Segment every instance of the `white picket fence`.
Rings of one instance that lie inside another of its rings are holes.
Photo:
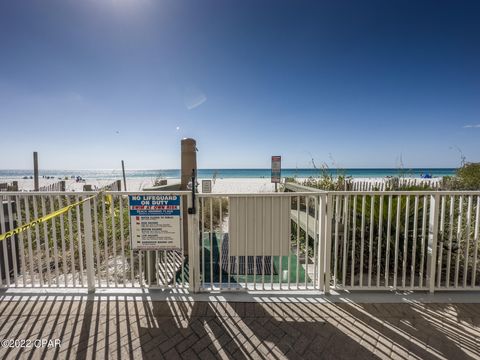
[[[56,182],[51,184],[40,187],[39,186],[39,191],[42,192],[64,191],[66,190],[66,182],[63,180]]]
[[[18,191],[18,181],[13,181],[10,183],[6,182],[4,183],[0,183],[0,192],[13,191]]]
[[[383,290],[416,290],[421,291],[480,290],[479,242],[480,192],[407,191],[341,191],[333,192],[299,190],[302,192],[249,194],[199,194],[196,198],[196,214],[182,212],[188,223],[181,248],[174,251],[137,251],[131,249],[128,201],[128,192],[109,191],[97,192],[6,192],[0,211],[0,234],[75,203],[68,211],[0,242],[0,286],[10,288],[83,288],[156,287],[195,291],[280,291]],[[192,206],[191,192],[143,192],[150,195],[176,194],[182,197],[182,205]]]
[[[346,180],[347,185],[350,190],[357,191],[382,191],[391,190],[395,183],[399,187],[428,187],[434,189],[439,189],[442,184],[442,178],[433,178],[429,179],[417,178],[388,178],[374,179],[354,178],[352,179]]]
[[[115,180],[115,181],[101,188],[100,191],[122,191],[122,181],[120,180]]]

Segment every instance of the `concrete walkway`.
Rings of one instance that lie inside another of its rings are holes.
[[[246,359],[369,359],[373,358],[394,359],[451,359],[480,358],[480,304],[454,303],[431,304],[423,303],[382,303],[370,304],[349,302],[339,303],[292,302],[257,302],[155,301],[143,298],[133,300],[120,296],[98,296],[92,297],[50,296],[43,298],[36,296],[23,295],[14,297],[1,296],[0,305],[0,339],[8,339],[10,343],[1,342],[0,358],[49,359],[133,358],[140,359],[206,359],[223,358]],[[53,340],[46,346],[34,347],[42,343],[36,339]],[[30,340],[30,347],[19,347],[22,340]],[[60,340],[61,346],[53,345],[56,339]],[[18,347],[14,347],[16,338]]]

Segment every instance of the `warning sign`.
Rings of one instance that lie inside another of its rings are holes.
[[[181,200],[180,196],[174,195],[129,195],[129,206],[132,248],[139,250],[168,250],[181,248]]]
[[[271,183],[280,183],[281,181],[281,156],[272,156],[271,159]]]
[[[212,181],[210,180],[202,180],[202,193],[211,193],[212,191]]]

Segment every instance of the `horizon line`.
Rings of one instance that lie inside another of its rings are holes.
[[[329,167],[325,169],[326,170],[378,170],[391,169],[402,170],[425,169],[457,169],[461,167],[437,167],[417,166],[415,167]],[[122,168],[88,168],[78,169],[56,168],[49,168],[41,169],[40,167],[39,171],[89,171],[93,170],[98,171],[122,171]],[[209,168],[198,168],[198,170],[270,170],[270,167],[259,167],[223,168],[218,168],[213,167]],[[131,168],[124,171],[180,171],[180,168],[168,168],[164,169],[154,168]],[[281,170],[324,170],[324,168],[301,167],[282,167]],[[7,169],[0,169],[0,171],[33,171],[33,168],[9,168]]]

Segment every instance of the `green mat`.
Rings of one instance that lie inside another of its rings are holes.
[[[290,259],[290,270],[288,273],[289,265],[288,267],[289,256],[272,256],[274,271],[273,275],[268,274],[262,275],[261,273],[255,275],[231,274],[229,279],[228,273],[221,266],[219,256],[221,250],[220,245],[217,239],[217,234],[213,233],[211,245],[209,233],[205,233],[203,240],[204,248],[203,261],[200,265],[200,269],[204,283],[218,283],[220,282],[220,273],[222,283],[253,283],[255,278],[257,283],[272,283],[277,284],[281,282],[283,284],[288,284],[288,274],[290,274],[290,283],[297,283],[297,256],[291,252]],[[298,279],[299,284],[305,283],[305,278],[307,278],[307,283],[313,282],[305,272],[303,265],[299,264]],[[210,250],[213,249],[211,263],[210,256]]]

